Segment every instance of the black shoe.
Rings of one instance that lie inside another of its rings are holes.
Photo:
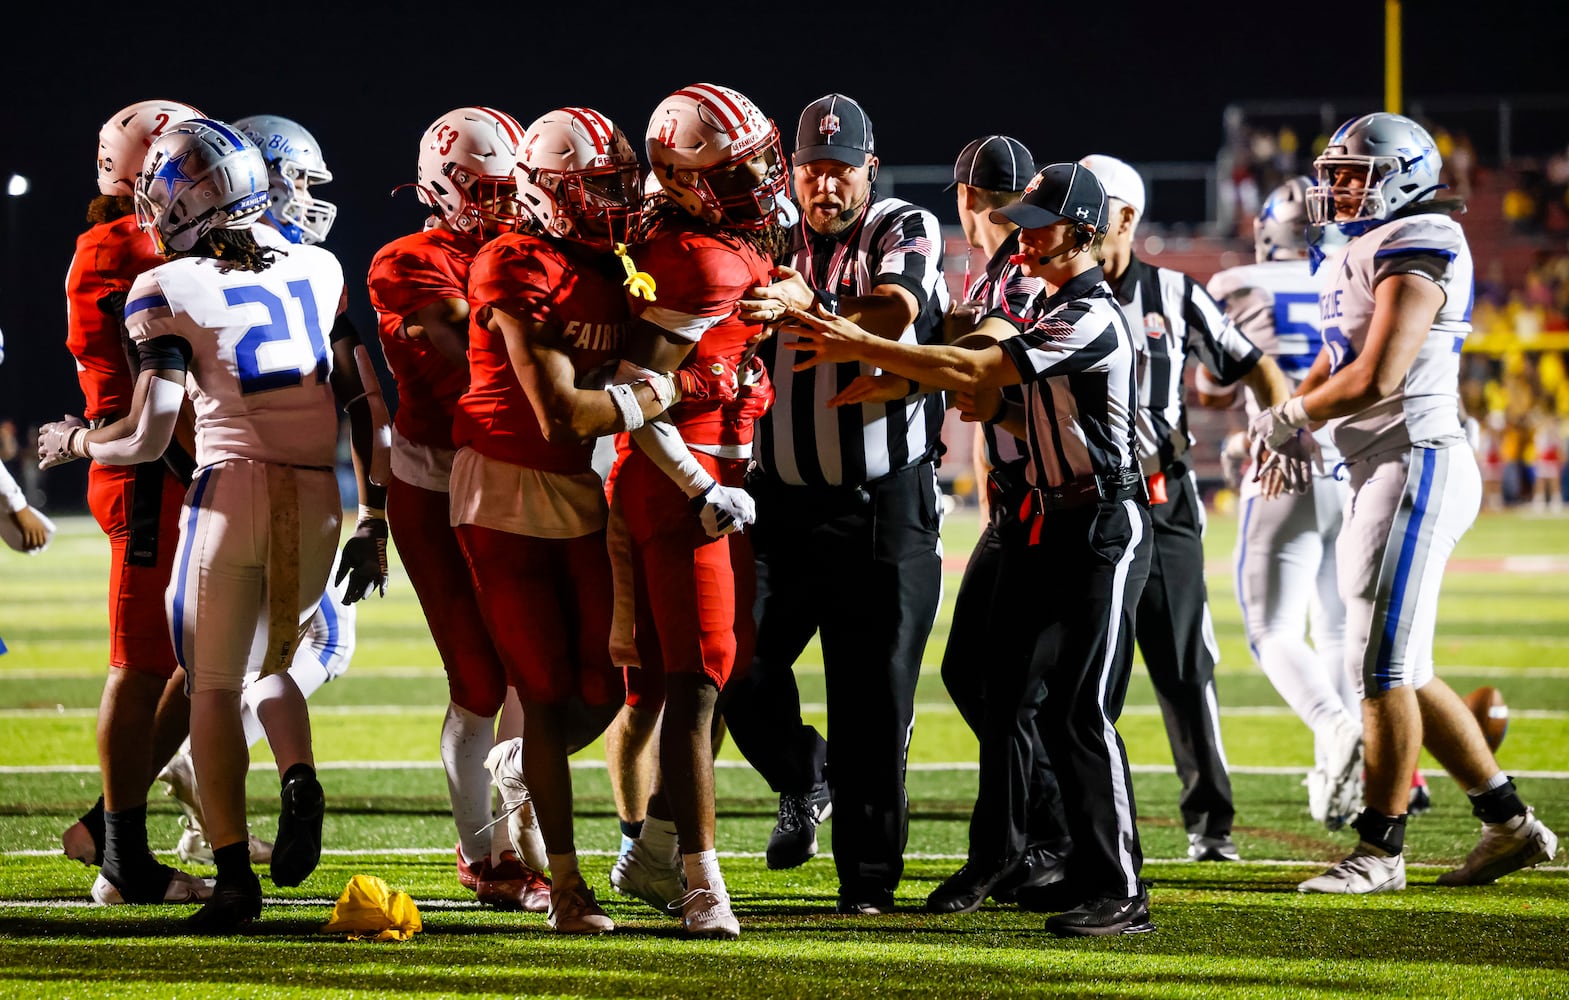
[[[831,816],[832,808],[830,792],[827,783],[820,783],[804,794],[781,794],[776,826],[770,836],[766,851],[767,868],[775,870],[799,867],[816,855],[818,848],[816,832],[821,822]]]
[[[1428,813],[1432,808],[1432,799],[1427,785],[1414,785],[1410,788],[1408,803],[1408,815],[1414,816]]]
[[[244,886],[221,884],[215,888],[212,895],[200,909],[186,920],[186,925],[193,933],[212,934],[233,934],[258,917],[263,906],[260,884],[253,879],[253,885]]]
[[[998,902],[1007,903],[1017,902],[1019,893],[1043,888],[1063,880],[1067,873],[1066,854],[1060,855],[1044,847],[1032,847],[1027,851],[1021,864],[994,886],[990,896]]]
[[[1044,929],[1059,936],[1093,936],[1148,933],[1155,929],[1150,919],[1147,893],[1141,891],[1137,896],[1129,898],[1096,898],[1088,900],[1073,909],[1054,915],[1046,920]]]
[[[926,901],[926,911],[936,913],[968,913],[978,909],[997,884],[1009,877],[1022,866],[1022,860],[1000,866],[968,862],[930,893]]]
[[[313,872],[320,860],[325,802],[321,785],[313,774],[302,774],[286,782],[281,793],[282,808],[270,868],[271,881],[282,887],[297,887]]]
[[[1188,852],[1191,860],[1199,862],[1236,862],[1240,860],[1238,849],[1228,834],[1209,836],[1189,833],[1190,846]]]
[[[883,915],[892,913],[896,910],[892,890],[874,890],[849,894],[841,891],[835,909],[837,913],[847,915]]]
[[[1013,892],[1014,901],[1023,910],[1042,913],[1058,913],[1074,909],[1086,901],[1086,893],[1072,885],[1070,879],[1065,877],[1037,886],[1021,886]]]

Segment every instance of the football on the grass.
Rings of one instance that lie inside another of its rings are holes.
[[[1495,751],[1499,748],[1507,732],[1509,720],[1509,710],[1497,687],[1485,686],[1477,689],[1466,697],[1465,701],[1480,725],[1489,747]]]

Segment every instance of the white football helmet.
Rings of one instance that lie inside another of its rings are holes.
[[[1353,119],[1342,124],[1330,138],[1325,150],[1313,161],[1319,183],[1308,193],[1308,219],[1315,224],[1336,224],[1351,237],[1387,221],[1406,206],[1432,198],[1443,186],[1440,180],[1441,158],[1433,139],[1422,126],[1403,116],[1381,112]],[[1366,171],[1363,188],[1334,187],[1336,171],[1349,166]],[[1355,213],[1351,219],[1337,219],[1338,213],[1355,203]]]
[[[1313,186],[1312,179],[1299,175],[1290,179],[1273,190],[1262,204],[1255,218],[1255,252],[1257,262],[1305,258],[1308,254],[1306,205],[1307,193]]]
[[[154,140],[147,152],[145,168],[137,179],[134,194],[138,225],[154,237],[159,253],[165,256],[190,250],[208,232],[214,229],[248,229],[269,205],[268,172],[260,151],[244,134],[228,124],[196,117],[173,127]]]
[[[520,220],[513,175],[524,130],[510,115],[486,107],[466,107],[453,110],[432,123],[422,137],[415,188],[422,202],[435,211],[450,228],[484,239],[515,227]]]
[[[305,128],[290,119],[271,115],[256,115],[238,119],[234,123],[261,151],[269,170],[270,202],[264,217],[292,243],[315,244],[324,242],[337,214],[337,205],[318,198],[308,190],[310,185],[325,184],[332,179],[317,142]]]
[[[721,226],[756,229],[777,221],[787,225],[796,217],[787,197],[788,170],[777,127],[747,97],[727,87],[698,82],[669,95],[655,110],[646,131],[646,145],[653,171],[667,195],[690,214]]]
[[[147,150],[151,143],[169,127],[190,119],[203,117],[200,111],[188,105],[173,101],[151,100],[136,103],[122,109],[109,118],[100,129],[97,166],[99,192],[104,195],[129,197],[133,195],[137,176],[141,171]]]
[[[590,108],[570,107],[551,111],[535,120],[525,132],[514,177],[520,206],[550,236],[577,240],[607,250],[617,241],[626,242],[635,224],[641,197],[641,172],[637,157],[623,132],[602,114]]]

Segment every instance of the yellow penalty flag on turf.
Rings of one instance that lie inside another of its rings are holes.
[[[330,920],[319,929],[324,933],[346,933],[349,940],[404,941],[422,930],[422,921],[416,905],[407,893],[393,890],[379,877],[360,874],[353,876],[334,906]]]

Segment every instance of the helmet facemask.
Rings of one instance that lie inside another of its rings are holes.
[[[316,244],[324,242],[337,214],[336,204],[318,198],[309,192],[310,185],[328,183],[333,175],[325,169],[312,169],[297,160],[283,158],[269,171],[272,202],[265,217],[293,243]]]
[[[641,169],[635,160],[581,170],[559,171],[540,169],[531,171],[533,183],[553,196],[554,204],[548,210],[530,209],[549,235],[576,240],[598,249],[609,250],[617,243],[626,243],[637,226],[642,187]],[[548,213],[548,219],[539,217]]]

